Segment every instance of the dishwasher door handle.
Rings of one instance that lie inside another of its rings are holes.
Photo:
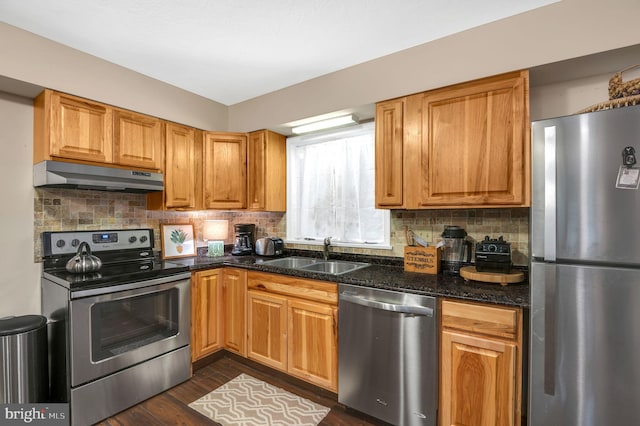
[[[359,305],[376,309],[400,313],[410,314],[424,316],[433,317],[434,312],[433,308],[420,306],[404,305],[375,301],[363,297],[343,293],[338,297],[342,300]]]

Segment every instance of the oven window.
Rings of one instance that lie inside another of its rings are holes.
[[[179,290],[174,288],[165,291],[139,296],[95,304],[91,309],[91,321],[92,361],[96,362],[122,354],[178,334],[178,316]]]

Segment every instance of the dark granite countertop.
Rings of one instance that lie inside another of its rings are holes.
[[[497,284],[467,281],[458,276],[440,274],[436,275],[408,272],[404,272],[402,259],[342,254],[332,254],[332,259],[368,262],[371,266],[339,275],[335,275],[276,267],[263,264],[264,261],[274,259],[260,256],[227,256],[216,258],[211,258],[204,256],[170,260],[190,267],[191,272],[225,266],[229,266],[264,272],[276,273],[299,277],[340,283],[420,294],[527,308],[529,307],[529,286],[526,277],[524,282],[505,286]],[[288,250],[283,257],[292,256],[317,257],[320,253],[294,250]]]

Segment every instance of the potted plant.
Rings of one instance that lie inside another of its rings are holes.
[[[188,238],[188,234],[185,232],[180,228],[173,230],[170,235],[170,239],[175,245],[176,243],[176,250],[178,253],[182,253],[183,249],[182,245],[186,240]]]

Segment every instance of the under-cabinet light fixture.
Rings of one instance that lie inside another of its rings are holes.
[[[327,129],[346,125],[354,123],[357,123],[357,118],[352,114],[348,114],[350,115],[341,116],[323,120],[310,123],[298,126],[292,128],[291,131],[296,134],[300,134],[307,133],[319,130]]]

